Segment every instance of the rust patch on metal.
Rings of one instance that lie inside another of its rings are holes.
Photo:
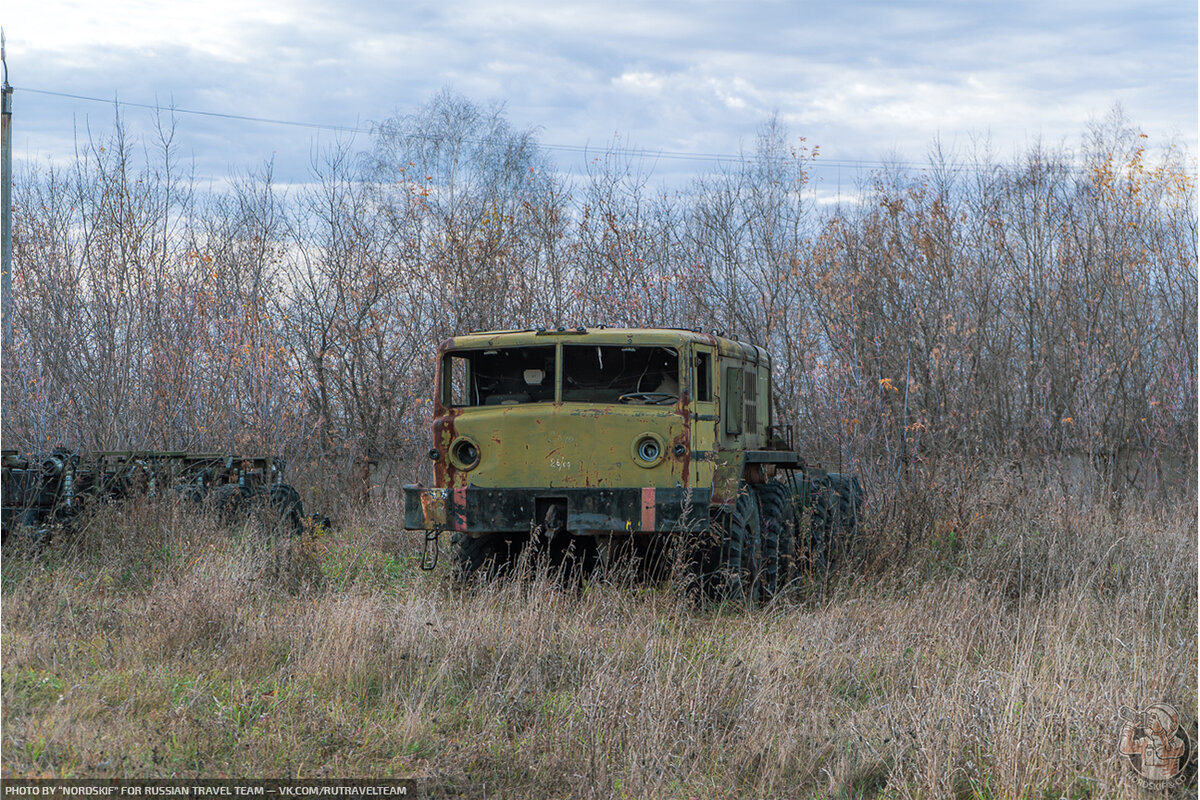
[[[669,445],[671,449],[670,457],[675,458],[679,461],[681,472],[681,482],[683,487],[688,488],[691,482],[692,422],[692,415],[690,411],[690,395],[686,392],[681,392],[680,399],[678,406],[682,422],[680,432],[671,441]],[[682,456],[675,455],[675,449],[682,447]]]
[[[446,527],[446,508],[444,499],[435,496],[435,491],[427,491],[420,494],[420,500],[426,528]]]
[[[467,491],[466,487],[462,487],[453,489],[451,509],[453,515],[450,528],[457,531],[466,531],[468,528],[466,516],[466,495]]]
[[[435,486],[448,487],[455,485],[459,472],[450,461],[449,456],[450,445],[457,437],[455,420],[458,415],[457,411],[451,409],[442,415],[435,418],[433,424],[433,441],[434,447],[438,452],[438,457],[434,464],[434,480]]]

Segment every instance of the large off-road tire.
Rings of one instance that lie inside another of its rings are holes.
[[[461,585],[482,581],[488,581],[511,575],[516,569],[518,559],[527,542],[527,536],[513,534],[495,533],[474,537],[461,532],[454,532],[451,538],[452,560],[452,575],[455,582]]]
[[[864,497],[862,485],[857,477],[851,474],[829,473],[829,484],[834,497],[834,525],[840,532],[839,542],[842,547],[849,547],[857,531]]]
[[[305,516],[301,496],[295,488],[288,484],[279,483],[270,485],[267,500],[269,505],[278,515],[283,528],[293,535],[300,536],[304,531],[304,524]]]
[[[182,502],[201,503],[205,500],[208,494],[207,487],[193,483],[174,485],[174,491],[177,498]]]
[[[8,520],[4,529],[2,543],[6,553],[13,551],[37,552],[49,545],[55,533],[64,530],[62,523],[57,524],[52,515],[41,515],[33,511],[25,510]]]
[[[851,552],[857,532],[864,495],[862,487],[857,477],[849,474],[829,473],[825,478],[813,480],[811,488],[813,501],[811,554],[814,568],[824,571],[833,568]]]
[[[786,486],[781,483],[773,481],[753,487],[758,500],[761,522],[763,557],[763,577],[762,584],[765,595],[769,598],[784,590],[791,581],[795,573],[795,523],[790,494]]]
[[[286,484],[274,484],[268,487],[254,487],[225,484],[217,487],[209,493],[223,523],[228,525],[239,526],[250,525],[268,539],[278,536],[299,536],[303,531],[303,508],[300,496],[294,488]]]
[[[763,552],[761,523],[758,502],[754,492],[743,484],[731,511],[721,514],[714,523],[721,536],[721,550],[720,567],[712,586],[716,599],[730,601],[751,606],[761,600],[763,581]]]
[[[812,569],[818,572],[826,572],[833,567],[839,549],[836,542],[837,532],[834,524],[835,510],[835,499],[828,480],[824,478],[817,478],[810,481],[811,513],[809,547],[810,562]]]
[[[231,526],[244,522],[252,507],[253,493],[249,488],[240,486],[236,484],[226,484],[215,487],[208,495],[222,523]]]

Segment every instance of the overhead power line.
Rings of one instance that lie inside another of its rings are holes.
[[[373,129],[364,127],[281,119],[184,108],[173,105],[150,104],[121,100],[115,96],[109,99],[30,87],[13,87],[25,92],[55,97],[126,107],[228,120],[278,125],[353,134],[373,134]],[[600,148],[587,145],[567,145],[538,142],[538,147],[545,150],[587,156],[616,155],[652,160],[703,161],[713,163],[748,163],[754,157],[743,154],[714,153],[621,147],[614,144]],[[930,167],[930,163],[904,160],[834,159],[822,156],[811,160],[807,166],[813,169],[838,169],[840,186],[840,169],[845,168],[856,171],[871,170],[891,167],[922,169]],[[1002,166],[996,162],[960,162],[945,162],[940,165],[951,169],[976,171]],[[1057,164],[1075,173],[1084,170],[1081,164]]]
[[[116,97],[110,99],[22,86],[19,91],[42,95],[126,107],[205,117],[355,134],[371,134],[369,128],[263,117],[183,108],[173,105],[150,104],[120,100]],[[751,160],[749,156],[735,154],[661,150],[612,146],[600,148],[583,145],[564,145],[539,142],[539,147],[551,151],[584,155],[593,155],[598,153],[622,155],[638,158],[701,161],[720,163],[741,163]],[[814,165],[858,169],[868,169],[886,166],[923,167],[924,163],[899,161],[845,160],[822,158]]]
[[[148,104],[120,100],[116,98],[108,99],[47,90],[27,87],[18,87],[21,91],[50,96],[129,107],[216,118],[300,127],[314,129],[321,129],[352,133],[364,133],[369,132],[363,128],[267,118],[180,108],[173,105]]]

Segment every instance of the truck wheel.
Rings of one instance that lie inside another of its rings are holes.
[[[525,539],[511,534],[494,533],[473,537],[461,532],[454,532],[451,537],[452,553],[452,575],[456,583],[464,585],[476,580],[487,581],[508,575],[515,569],[517,560],[525,544]]]
[[[863,489],[857,477],[849,474],[829,473],[827,478],[828,512],[828,520],[826,527],[829,532],[828,536],[827,559],[828,565],[832,566],[841,561],[852,549],[859,521],[859,516],[863,500]]]
[[[270,485],[268,493],[268,502],[271,508],[278,514],[281,525],[293,536],[300,536],[304,529],[304,517],[302,500],[298,491],[289,484],[279,483]]]
[[[819,572],[828,571],[833,565],[835,552],[834,541],[836,530],[834,523],[834,499],[828,479],[817,479],[812,482],[812,505],[809,552],[812,568]]]
[[[847,540],[851,539],[858,526],[860,511],[862,506],[864,493],[859,479],[854,475],[835,473],[829,473],[828,477],[832,491],[836,498],[835,515],[835,526],[841,530]]]
[[[733,509],[725,518],[726,527],[722,536],[721,567],[716,586],[718,598],[752,605],[760,599],[763,580],[762,558],[763,554],[761,524],[758,503],[754,493],[742,485]]]
[[[234,484],[225,484],[217,487],[208,494],[208,498],[213,503],[221,523],[227,526],[234,526],[244,523],[250,514],[252,493],[250,489]]]
[[[285,484],[274,484],[268,487],[250,487],[227,484],[218,487],[209,494],[223,523],[227,525],[242,526],[248,523],[261,534],[264,539],[271,539],[281,533],[291,536],[298,536],[303,532],[301,499],[298,493],[292,486]]]
[[[766,596],[770,597],[785,589],[791,580],[794,572],[795,546],[795,525],[792,513],[789,492],[783,484],[775,482],[755,486],[760,511],[763,547],[763,588]]]

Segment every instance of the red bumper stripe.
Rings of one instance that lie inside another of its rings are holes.
[[[654,531],[656,521],[655,516],[655,489],[652,487],[644,487],[641,492],[641,531]]]
[[[452,489],[453,498],[451,512],[448,516],[451,530],[460,531],[467,531],[467,526],[466,513],[467,491],[466,487]]]

